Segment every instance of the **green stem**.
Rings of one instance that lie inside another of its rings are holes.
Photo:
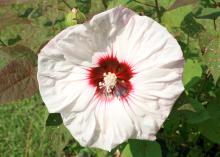
[[[159,5],[158,0],[155,0],[156,9],[159,22],[161,22],[160,8]]]
[[[217,30],[216,21],[216,19],[213,19],[213,21],[215,32]]]
[[[106,0],[102,0],[103,6],[104,4],[105,9],[109,8],[108,7],[105,1]]]
[[[187,51],[186,51],[188,56],[189,52],[189,49],[190,45],[189,47],[190,41],[189,33],[187,33]]]

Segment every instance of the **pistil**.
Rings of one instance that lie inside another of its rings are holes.
[[[117,76],[113,73],[109,72],[107,73],[103,73],[103,81],[101,82],[99,82],[99,87],[100,89],[105,88],[106,93],[108,94],[112,93],[112,91],[114,88],[117,82]]]

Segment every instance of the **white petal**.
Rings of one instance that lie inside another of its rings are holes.
[[[117,7],[104,12],[99,14],[93,17],[90,22],[89,22],[95,33],[95,34],[94,38],[97,44],[98,46],[99,44],[99,49],[97,49],[97,52],[102,52],[107,50],[107,47],[110,47],[114,49],[114,45],[112,45],[115,40],[115,39],[117,36],[124,28],[129,21],[132,16],[136,14],[132,11],[126,8],[122,7]]]
[[[131,120],[127,113],[123,104],[116,98],[110,102],[106,102],[106,104],[98,104],[96,110],[96,115],[98,122],[100,126],[100,131],[101,131],[98,139],[96,143],[93,144],[94,147],[100,147],[107,150],[110,150],[119,144],[123,142],[129,138],[130,137],[132,137],[135,131]]]
[[[159,69],[155,68],[145,72],[141,72],[132,78],[131,81],[134,86],[134,93],[141,96],[145,95],[146,98],[149,97],[161,98],[170,99],[178,97],[182,92],[184,89],[182,82],[182,75],[178,73],[173,70],[163,69]]]
[[[67,110],[62,112],[61,113],[64,119],[64,123],[70,132],[77,140],[82,146],[91,146],[94,141],[96,141],[97,136],[99,131],[98,128],[93,109],[96,104],[95,105],[93,101],[90,105],[90,107],[86,109],[82,112],[74,113],[70,114],[71,112],[66,113]],[[66,116],[66,114],[69,114],[69,116]]]
[[[69,65],[67,64],[65,67],[65,63],[60,65],[61,72],[57,69],[58,65],[61,62],[54,63],[54,66],[51,66],[51,62],[48,62],[48,67],[46,63],[42,63],[38,64],[38,77],[39,87],[42,98],[46,105],[50,113],[51,112],[59,112],[63,109],[69,105],[74,105],[75,101],[79,95],[83,92],[84,89],[88,88],[88,80],[84,79],[86,78],[86,72],[84,68],[82,67],[77,67]],[[63,72],[62,69],[70,68],[69,67],[73,67],[68,72],[64,70]],[[93,93],[92,90],[91,93]]]

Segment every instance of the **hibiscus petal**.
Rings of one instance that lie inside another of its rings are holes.
[[[73,105],[78,96],[79,96],[88,85],[88,81],[84,78],[86,78],[86,70],[81,67],[75,67],[73,66],[69,72],[63,71],[61,72],[57,69],[59,62],[53,66],[50,67],[51,62],[48,62],[49,65],[42,63],[38,64],[38,76],[39,86],[40,92],[45,103],[50,113],[51,112],[59,112],[63,109],[69,105]],[[62,63],[60,67],[61,70],[66,69],[66,66]]]
[[[126,111],[124,106],[122,102],[121,102],[116,98],[110,102],[103,103],[101,104],[97,104],[96,111],[96,118],[99,124],[101,133],[98,139],[97,138],[97,142],[92,143],[94,147],[101,147],[105,149],[110,151],[113,148],[127,139],[133,136],[135,130],[134,130],[132,122]]]

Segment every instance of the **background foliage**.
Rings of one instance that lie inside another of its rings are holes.
[[[109,157],[111,156],[122,157],[220,157],[220,55],[220,19],[218,18],[220,14],[220,0],[0,0],[0,157],[59,157]],[[85,22],[90,19],[93,15],[119,5],[123,5],[133,10],[139,14],[149,16],[156,20],[163,25],[167,27],[168,31],[173,34],[178,41],[184,53],[185,60],[184,75],[184,82],[185,90],[175,104],[171,114],[157,135],[157,141],[152,142],[146,141],[130,140],[122,144],[111,152],[107,152],[97,149],[83,148],[72,138],[67,130],[63,127],[61,119],[57,114],[49,115],[39,95],[36,79],[36,75],[37,55],[42,47],[53,37],[59,32],[69,26]],[[72,7],[78,10],[76,14],[71,13]]]

